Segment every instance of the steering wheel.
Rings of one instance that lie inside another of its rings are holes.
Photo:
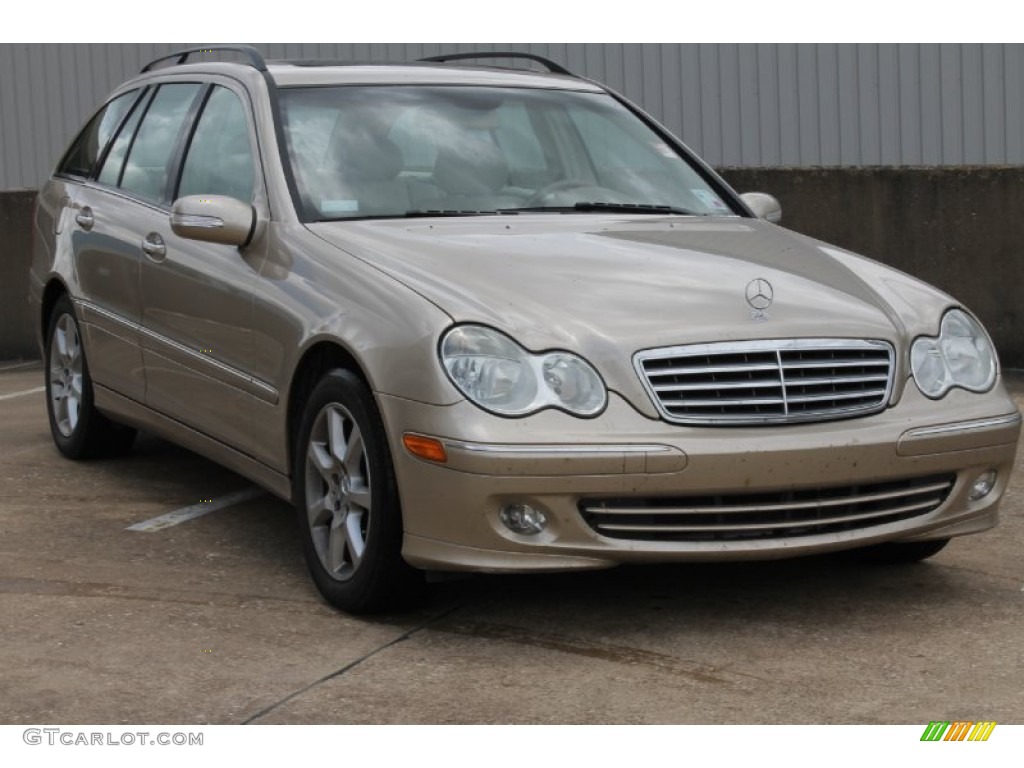
[[[613,190],[584,181],[576,179],[563,179],[551,183],[537,190],[524,201],[523,207],[537,207],[558,203],[558,193],[573,190],[577,191],[569,205],[579,201],[628,202],[624,195]]]

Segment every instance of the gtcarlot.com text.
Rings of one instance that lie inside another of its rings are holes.
[[[27,745],[102,746],[203,746],[204,733],[127,731],[118,733],[91,731],[78,731],[49,727],[47,728],[28,728],[23,733],[23,740]]]

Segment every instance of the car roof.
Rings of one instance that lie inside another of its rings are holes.
[[[202,48],[190,48],[174,52],[151,61],[131,83],[155,79],[202,74],[226,74],[245,80],[264,75],[274,85],[286,88],[300,86],[429,84],[442,85],[467,85],[575,90],[601,93],[605,88],[587,79],[575,76],[555,61],[529,52],[501,51],[457,52],[430,57],[413,62],[394,63],[310,60],[266,61],[259,50],[249,45],[221,45]],[[245,61],[188,61],[191,55],[228,53]],[[547,72],[506,66],[509,61],[527,61],[545,68]],[[476,60],[475,64],[453,63]]]
[[[492,66],[473,66],[430,63],[399,63],[393,64],[326,62],[289,62],[269,61],[266,69],[279,87],[339,85],[387,85],[410,84],[466,85],[557,89],[599,92],[603,90],[600,86],[583,79],[571,76]]]

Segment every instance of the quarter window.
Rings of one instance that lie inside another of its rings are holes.
[[[170,169],[178,137],[190,108],[201,87],[197,84],[172,84],[160,86],[144,117],[129,151],[123,172],[120,185],[124,190],[132,192],[143,198],[156,201],[164,201]]]
[[[139,91],[132,91],[113,100],[95,115],[78,137],[59,168],[60,173],[74,176],[89,177],[104,148],[125,115],[138,96]]]
[[[200,118],[186,156],[177,196],[201,194],[206,195],[226,195],[249,203],[252,199],[254,183],[254,162],[245,110],[238,96],[230,90],[218,86],[213,89]]]

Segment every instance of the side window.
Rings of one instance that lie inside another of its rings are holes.
[[[186,157],[177,196],[200,194],[229,196],[247,202],[251,202],[254,186],[254,160],[250,141],[245,109],[238,96],[228,89],[219,86],[214,88],[204,108],[191,141]]]
[[[92,171],[104,148],[124,116],[139,95],[139,91],[135,90],[118,97],[110,102],[98,113],[93,118],[79,135],[58,170],[59,173],[76,176],[88,177]]]
[[[98,176],[99,182],[112,186],[117,186],[119,182],[126,155],[137,127],[145,110],[145,98],[142,103],[136,106],[115,138],[108,152]]]
[[[173,84],[160,86],[147,111],[132,142],[121,178],[120,188],[156,202],[162,200],[166,191],[170,164],[176,147],[177,140],[192,103],[201,88],[200,84]]]

